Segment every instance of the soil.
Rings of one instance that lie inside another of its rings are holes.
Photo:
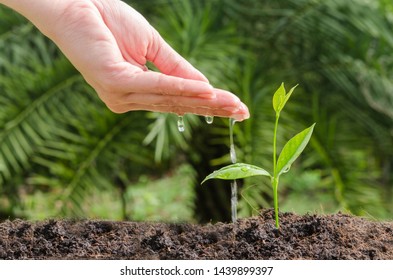
[[[0,223],[0,259],[6,259],[274,259],[278,260],[301,259],[333,260],[338,259],[393,259],[393,223],[372,221],[340,213],[332,215],[307,215],[301,216],[291,213],[280,213],[280,231],[274,228],[273,210],[265,210],[258,216],[240,220],[235,224],[218,223],[204,225],[105,221],[93,220],[74,221],[66,220],[52,220],[37,222],[31,222],[22,220],[6,221]]]

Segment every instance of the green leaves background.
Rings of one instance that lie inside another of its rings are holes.
[[[170,44],[206,75],[213,85],[234,91],[250,107],[252,119],[235,125],[238,160],[259,166],[268,166],[271,159],[271,133],[274,123],[271,113],[271,94],[283,80],[289,86],[299,83],[296,94],[280,117],[284,127],[278,132],[278,147],[282,145],[302,127],[318,122],[305,154],[293,164],[289,173],[280,180],[280,210],[335,212],[339,210],[380,218],[390,218],[393,212],[393,151],[392,76],[393,62],[392,5],[390,1],[281,0],[277,1],[229,0],[198,1],[184,0],[129,1],[143,14]],[[0,13],[0,210],[2,217],[44,218],[50,216],[104,217],[117,219],[141,217],[141,213],[160,212],[166,204],[177,205],[162,218],[169,219],[179,213],[186,213],[177,219],[201,221],[225,220],[229,209],[228,188],[214,180],[198,185],[206,175],[229,163],[227,120],[215,119],[214,125],[206,125],[202,117],[186,116],[187,135],[177,133],[175,116],[141,112],[118,115],[111,114],[57,48],[21,17],[2,7]],[[253,177],[240,181],[240,215],[247,216],[260,207],[271,207],[269,180]],[[137,195],[129,195],[141,183],[149,191],[142,201],[136,201]],[[158,187],[161,183],[182,196],[177,197]],[[133,205],[154,207],[136,211]],[[186,188],[178,183],[178,176],[183,176]],[[176,173],[184,167],[187,172]]]

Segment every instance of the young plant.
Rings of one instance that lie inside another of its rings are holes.
[[[291,88],[287,94],[283,82],[273,95],[273,106],[275,113],[275,123],[273,135],[273,175],[264,169],[257,166],[244,163],[237,163],[226,166],[210,174],[203,180],[201,184],[210,179],[216,179],[233,180],[245,178],[258,175],[270,177],[273,190],[275,217],[275,223],[277,230],[279,227],[278,204],[278,193],[279,177],[288,171],[293,163],[299,156],[305,148],[310,139],[314,129],[315,123],[290,139],[284,146],[277,160],[277,133],[280,114],[296,87]]]

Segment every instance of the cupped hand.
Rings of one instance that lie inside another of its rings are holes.
[[[248,108],[235,95],[227,91],[213,88],[204,75],[197,70],[169,46],[143,16],[125,3],[117,0],[71,0],[66,2],[53,25],[49,26],[46,33],[60,48],[81,73],[89,84],[95,89],[102,100],[113,112],[120,113],[135,110],[146,110],[160,112],[171,112],[181,115],[187,113],[210,116],[232,117],[239,121],[249,118]],[[153,63],[161,72],[150,71],[146,66],[147,60]]]

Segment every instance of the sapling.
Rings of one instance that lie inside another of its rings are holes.
[[[216,179],[233,180],[245,178],[258,175],[270,177],[273,191],[275,218],[275,223],[277,230],[279,227],[278,193],[279,179],[281,175],[289,171],[293,163],[299,156],[308,144],[314,129],[315,123],[293,137],[286,143],[277,159],[277,133],[280,114],[293,92],[297,86],[295,86],[286,92],[283,82],[273,96],[273,108],[275,112],[275,123],[273,135],[273,170],[272,174],[260,167],[244,163],[237,163],[226,166],[208,175],[202,182],[202,184],[209,179]]]

